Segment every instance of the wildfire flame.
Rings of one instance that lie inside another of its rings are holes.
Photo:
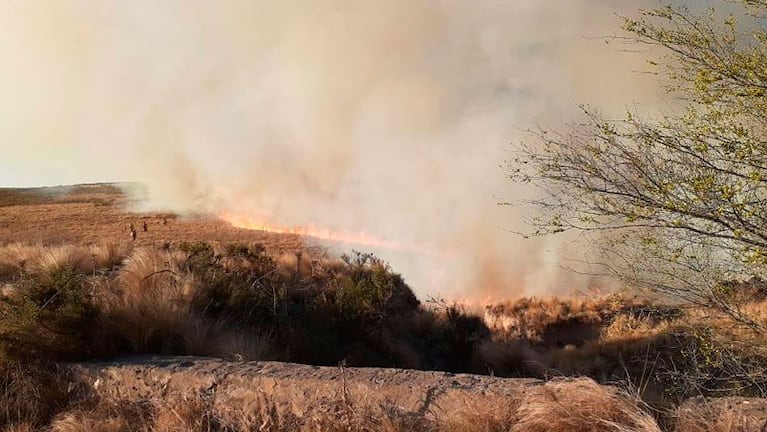
[[[319,240],[393,250],[404,251],[419,251],[424,249],[420,246],[409,244],[395,242],[377,237],[363,232],[351,232],[324,228],[313,225],[309,225],[291,226],[279,224],[244,216],[226,213],[218,216],[235,227],[244,229],[257,230],[274,233],[291,234],[319,239]]]

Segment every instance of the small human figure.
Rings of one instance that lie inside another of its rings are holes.
[[[146,221],[144,221],[143,224],[143,231],[146,232],[148,231],[148,226]]]
[[[137,232],[136,230],[132,228],[131,231],[131,237],[133,241],[135,241],[137,237]]]

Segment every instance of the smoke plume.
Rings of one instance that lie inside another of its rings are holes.
[[[561,239],[524,239],[508,232],[523,229],[524,209],[498,206],[498,200],[515,200],[531,192],[509,182],[500,166],[509,156],[509,144],[523,138],[519,130],[540,125],[556,127],[572,116],[579,102],[587,102],[607,112],[622,113],[627,105],[653,106],[659,99],[653,77],[636,72],[645,69],[641,55],[627,53],[599,38],[617,32],[620,25],[618,14],[633,15],[645,0],[386,0],[272,0],[66,1],[9,0],[0,4],[0,118],[0,182],[12,185],[114,180],[145,181],[150,199],[145,208],[236,215],[288,225],[313,225],[353,232],[364,232],[394,242],[421,245],[417,251],[379,250],[421,295],[510,297],[514,295],[562,291],[587,283],[560,270]]]

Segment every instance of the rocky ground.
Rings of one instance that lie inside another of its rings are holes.
[[[397,430],[450,430],[573,431],[585,430],[624,431],[661,431],[652,417],[633,406],[637,402],[620,390],[607,386],[601,386],[586,378],[545,381],[532,379],[514,379],[451,373],[375,368],[320,367],[276,362],[233,362],[197,357],[153,357],[126,359],[122,361],[71,365],[81,381],[101,399],[123,404],[162,399],[170,406],[180,402],[205,404],[207,413],[235,430],[246,430],[258,423],[262,430],[324,430],[322,425],[332,421],[336,427],[358,430],[360,425],[398,425]],[[767,400],[736,398],[711,399],[693,398],[684,403],[676,414],[676,425],[667,429],[683,432],[712,431],[744,432],[764,431],[767,426]]]
[[[367,412],[388,408],[395,410],[402,416],[416,417],[435,422],[453,416],[481,414],[500,418],[506,401],[521,397],[543,382],[532,379],[506,379],[487,376],[396,369],[324,367],[275,362],[229,362],[213,359],[190,357],[130,359],[120,362],[82,364],[75,366],[80,374],[99,393],[115,400],[132,400],[160,395],[169,398],[176,396],[208,398],[218,411],[230,411],[233,416],[265,411],[279,419],[309,419],[340,410]]]

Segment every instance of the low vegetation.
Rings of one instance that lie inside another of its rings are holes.
[[[10,245],[0,249],[2,384],[5,410],[0,418],[6,427],[19,424],[40,428],[55,419],[56,430],[128,430],[121,427],[102,429],[126,416],[143,418],[146,422],[131,430],[163,430],[163,406],[148,403],[109,408],[76,392],[79,387],[50,367],[59,361],[103,359],[138,354],[201,355],[237,360],[269,359],[321,365],[378,366],[494,374],[499,376],[548,378],[588,376],[602,383],[622,385],[652,407],[622,414],[611,409],[603,413],[590,409],[573,416],[527,416],[520,430],[575,430],[548,423],[597,416],[607,422],[638,425],[625,430],[647,430],[642,416],[651,411],[663,421],[670,422],[672,408],[690,396],[729,395],[764,396],[761,389],[767,388],[767,355],[761,335],[748,326],[737,327],[713,310],[652,302],[616,295],[598,299],[525,299],[486,308],[484,318],[457,305],[435,303],[421,304],[404,282],[388,265],[370,254],[357,253],[337,259],[291,255],[271,256],[259,245],[232,244],[220,248],[204,243],[183,243],[177,247],[81,246],[36,246]],[[755,280],[738,304],[753,315],[767,320],[767,301]],[[549,397],[565,408],[563,397],[554,390],[513,410],[516,416],[544,408]],[[245,430],[212,427],[213,418],[197,408],[186,414],[196,422],[188,430]],[[101,423],[88,429],[66,429],[74,424],[85,425],[98,419]],[[596,387],[579,392],[594,395]],[[597,401],[592,408],[607,406]]]
[[[487,407],[487,411],[468,414],[451,413],[437,421],[406,415],[393,405],[361,410],[339,401],[336,405],[329,403],[324,411],[309,419],[286,416],[272,416],[273,408],[266,403],[246,415],[234,409],[224,409],[205,396],[186,398],[155,397],[117,400],[98,398],[84,390],[86,386],[62,386],[65,377],[52,372],[43,377],[38,373],[19,382],[52,386],[46,395],[22,393],[12,395],[17,398],[33,396],[23,404],[6,396],[9,409],[15,409],[12,422],[5,423],[5,430],[17,432],[36,430],[40,420],[45,418],[48,425],[45,430],[57,432],[81,431],[94,432],[129,431],[142,432],[167,432],[180,430],[194,432],[227,431],[258,431],[281,432],[300,430],[318,430],[336,432],[437,432],[441,431],[472,432],[602,431],[613,432],[655,432],[660,430],[651,414],[642,408],[642,404],[625,392],[584,379],[553,380],[527,395],[496,406]]]
[[[291,419],[273,419],[268,408],[246,419],[232,419],[200,400],[103,400],[60,367],[61,363],[145,354],[214,356],[237,361],[267,359],[322,365],[381,366],[550,379],[531,395],[498,408],[509,415],[497,422],[482,414],[437,425],[400,416],[392,407],[343,417],[334,412],[316,420],[316,429],[352,431],[636,431],[679,430],[736,430],[737,418],[710,422],[704,412],[679,414],[678,405],[692,396],[767,396],[767,274],[765,110],[767,72],[767,1],[740,0],[739,17],[712,12],[698,16],[688,8],[671,5],[644,11],[639,19],[625,19],[626,41],[666,50],[667,58],[649,63],[665,74],[681,108],[655,119],[634,110],[618,121],[586,107],[584,120],[564,132],[540,131],[509,168],[511,178],[542,187],[532,234],[555,234],[570,230],[593,233],[596,270],[654,296],[613,295],[594,299],[521,299],[480,312],[441,302],[421,304],[400,276],[373,255],[357,252],[339,259],[300,252],[300,238],[240,231],[219,221],[167,221],[164,215],[141,215],[143,229],[130,245],[81,246],[122,238],[138,216],[124,213],[125,198],[113,184],[35,190],[0,189],[0,204],[6,222],[0,225],[1,240],[45,241],[48,246],[13,244],[0,247],[0,428],[13,431],[172,431],[295,430]],[[274,242],[275,256],[258,244],[237,242],[257,238]],[[59,214],[40,207],[56,202]],[[197,242],[210,237],[223,243]]]

